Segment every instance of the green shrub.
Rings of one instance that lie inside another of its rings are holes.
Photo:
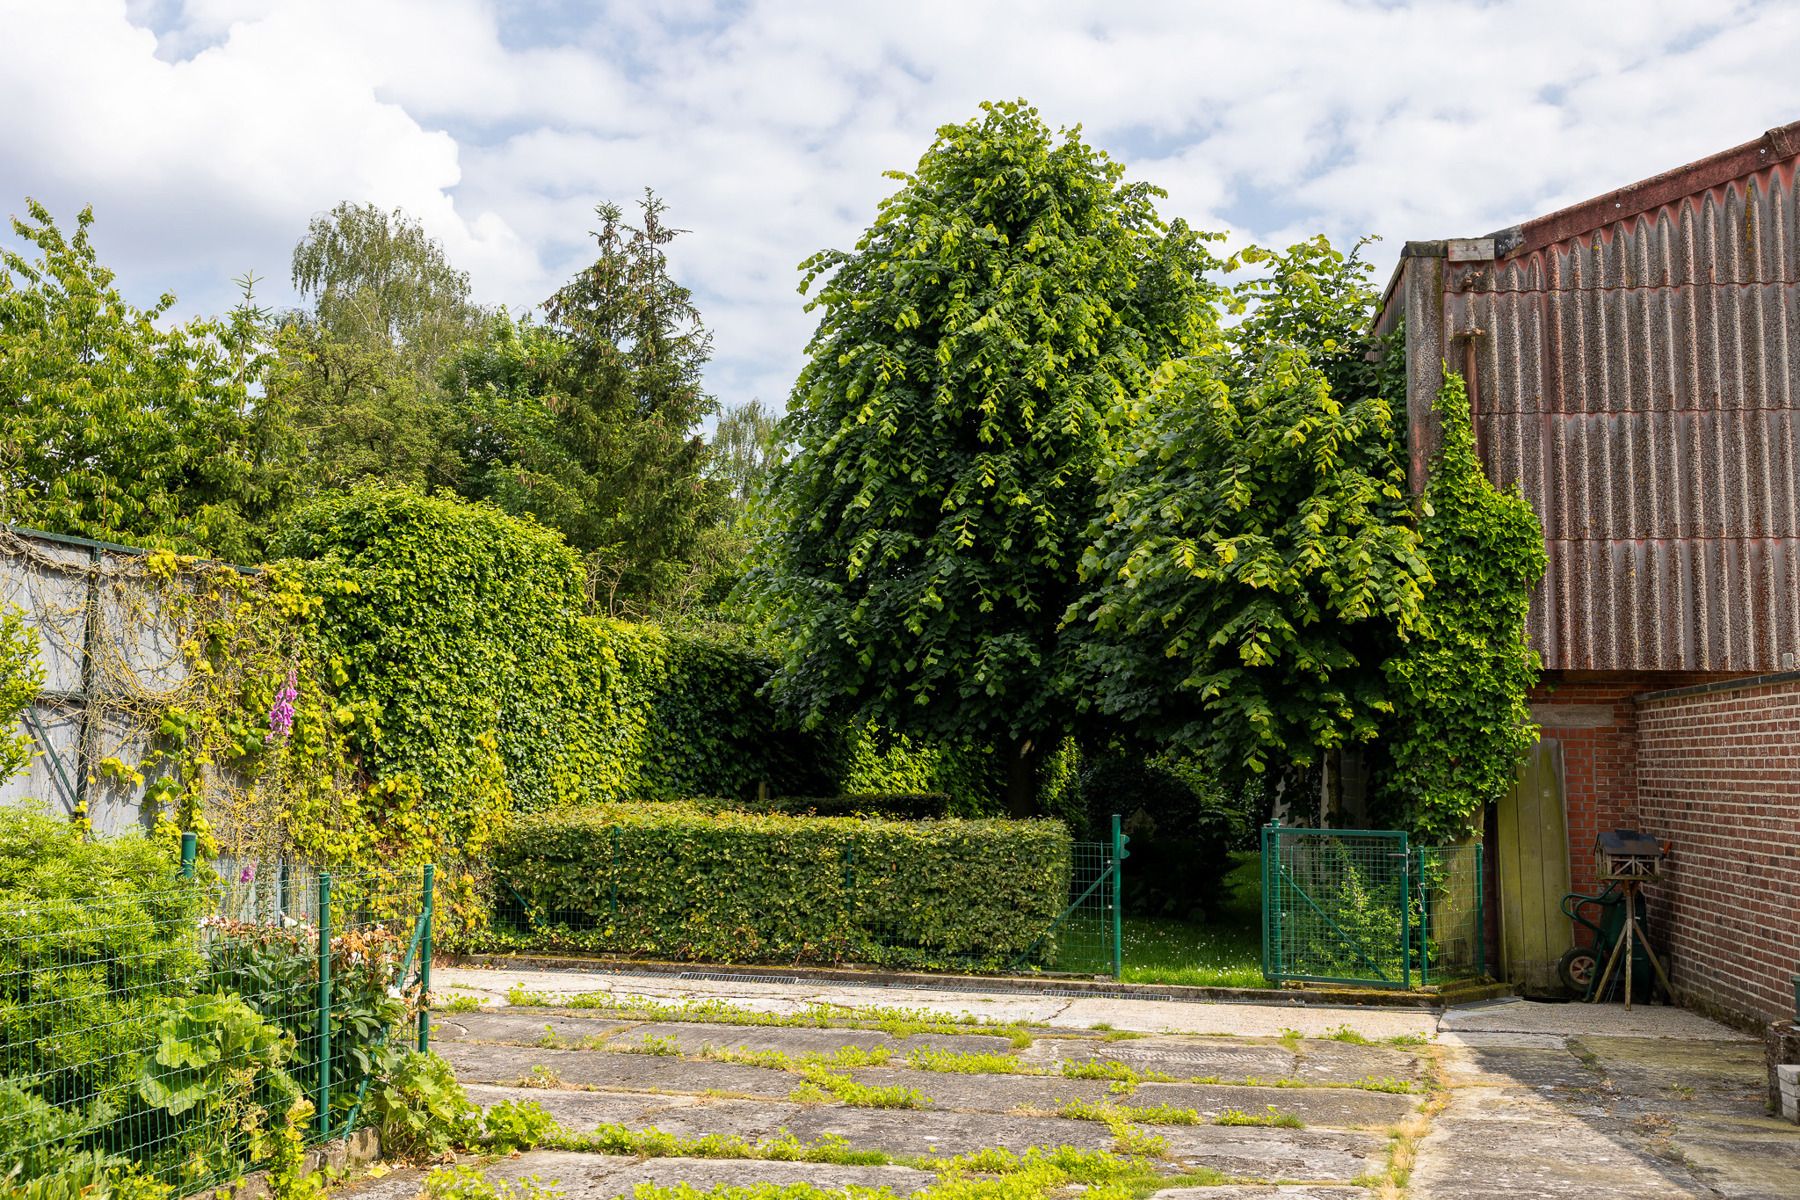
[[[78,1114],[121,1111],[138,1079],[142,1051],[155,1047],[153,1027],[172,980],[191,981],[202,971],[195,930],[202,899],[199,887],[179,884],[168,856],[139,836],[90,843],[71,823],[28,811],[0,809],[0,1075],[49,1103]],[[9,1130],[0,1127],[0,1146],[10,1143]]]
[[[1004,966],[1030,950],[1067,902],[1071,844],[1061,823],[1037,821],[899,821],[707,811],[679,802],[650,806],[609,805],[526,817],[513,824],[494,846],[496,888],[519,909],[516,936],[524,942],[656,957],[718,961],[863,962],[902,966]]]
[[[368,1114],[378,1132],[384,1154],[410,1159],[433,1158],[454,1146],[469,1143],[477,1133],[478,1109],[468,1098],[449,1065],[435,1054],[410,1053],[396,1049],[384,1077],[369,1090]]]

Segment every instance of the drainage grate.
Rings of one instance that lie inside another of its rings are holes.
[[[801,981],[799,976],[729,972],[683,972],[674,977],[680,980],[798,985]]]

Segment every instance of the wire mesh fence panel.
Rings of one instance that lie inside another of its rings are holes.
[[[346,1132],[360,1121],[359,1104],[390,1046],[402,1047],[418,1006],[418,990],[406,988],[428,946],[424,877],[419,872],[364,872],[330,877],[297,866],[258,873],[251,864],[225,863],[156,892],[19,904],[0,896],[0,1164],[18,1180],[64,1178],[75,1195],[97,1172],[151,1179],[186,1195],[237,1178],[268,1156],[274,1132],[290,1121],[303,1121],[308,1142]]]
[[[1421,847],[1415,851],[1415,913],[1420,983],[1435,984],[1486,975],[1483,853],[1480,844],[1445,847]]]
[[[1115,898],[1112,845],[1099,842],[1077,842],[1072,845],[1070,903],[1041,940],[1035,964],[1052,970],[1111,975],[1114,970],[1115,938],[1113,912]]]
[[[1265,973],[1272,981],[1305,980],[1393,987],[1411,987],[1410,922],[1412,894],[1409,850],[1405,832],[1321,830],[1270,826],[1263,833]]]

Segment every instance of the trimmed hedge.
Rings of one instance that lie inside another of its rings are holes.
[[[775,796],[759,800],[701,800],[695,802],[709,811],[732,811],[748,813],[769,813],[799,816],[882,818],[901,821],[940,820],[953,816],[954,799],[946,792],[925,792],[921,793],[865,793],[827,796]]]
[[[690,802],[644,806],[608,805],[522,817],[497,838],[493,859],[499,915],[492,938],[497,945],[574,949],[667,959],[723,962],[862,963],[911,968],[1003,968],[1026,956],[1045,958],[1054,950],[1045,934],[1067,902],[1071,867],[1071,839],[1060,822],[987,820],[902,821],[707,811]]]

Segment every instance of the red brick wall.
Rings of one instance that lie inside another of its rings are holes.
[[[1563,754],[1566,817],[1569,833],[1572,890],[1592,894],[1599,890],[1591,851],[1600,830],[1633,827],[1637,820],[1637,695],[1714,680],[1717,676],[1671,673],[1595,673],[1549,672],[1529,698],[1544,739],[1560,742]]]
[[[1800,970],[1800,675],[1792,673],[1643,698],[1636,706],[1636,783],[1638,822],[1643,829],[1674,844],[1663,883],[1650,891],[1658,940],[1669,944],[1674,982],[1685,1000],[1705,1009],[1772,1020],[1793,1018],[1792,975]]]

